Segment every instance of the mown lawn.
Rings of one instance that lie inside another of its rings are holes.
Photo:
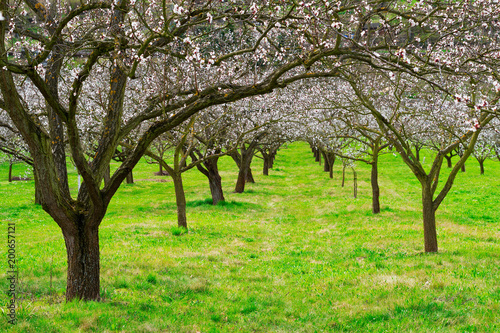
[[[500,162],[487,161],[485,175],[481,176],[476,160],[469,160],[466,173],[461,173],[437,214],[439,254],[424,254],[420,201],[420,185],[398,156],[387,154],[381,158],[380,174],[382,214],[372,216],[368,166],[358,164],[358,199],[353,199],[352,174],[348,171],[346,187],[341,187],[342,164],[337,161],[333,180],[315,162],[308,146],[303,143],[294,143],[279,151],[274,168],[267,177],[261,175],[262,160],[254,159],[253,168],[256,184],[248,184],[244,194],[232,193],[237,173],[234,163],[228,158],[221,160],[220,166],[227,203],[219,206],[210,206],[208,182],[196,169],[188,172],[184,179],[188,204],[189,234],[176,236],[175,201],[172,182],[156,182],[157,166],[142,162],[134,172],[135,184],[124,184],[115,197],[100,228],[102,303],[65,302],[66,257],[61,230],[40,207],[33,205],[33,181],[7,183],[7,164],[0,167],[0,215],[4,244],[0,272],[7,272],[7,222],[16,224],[16,250],[19,272],[17,325],[7,323],[7,278],[2,278],[0,284],[3,317],[0,321],[0,331],[19,332],[413,332],[500,332],[500,212],[498,205],[500,190]],[[74,170],[70,182],[75,192],[77,184]],[[22,166],[15,166],[14,175],[23,173]]]

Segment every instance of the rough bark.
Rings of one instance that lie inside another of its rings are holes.
[[[323,166],[323,171],[326,172],[330,172],[330,164],[328,159],[327,152],[321,150],[321,155],[322,153],[324,163]]]
[[[269,173],[270,157],[267,155],[263,155],[263,175],[268,177]]]
[[[208,177],[209,183],[212,199],[213,205],[217,205],[221,201],[225,201],[223,193],[221,176],[220,176],[217,164],[219,158],[212,158],[214,159],[209,159],[205,165],[207,169],[208,173]]]
[[[178,223],[178,227],[181,227],[187,229],[186,206],[186,202],[182,179],[182,173],[174,173],[171,175],[174,183],[175,194],[176,198],[177,212]]]
[[[132,170],[127,174],[126,179],[126,183],[128,184],[132,184],[134,183],[133,172]]]
[[[66,299],[69,301],[75,299],[100,301],[100,269],[99,246],[98,228],[88,226],[95,225],[96,220],[89,223],[84,223],[87,221],[79,221],[78,226],[70,230],[64,229],[63,232],[67,253],[68,268],[67,277]]]
[[[374,156],[374,160],[371,165],[371,177],[372,197],[372,214],[376,214],[380,213],[380,191],[378,181],[378,155]]]
[[[433,197],[430,184],[424,184],[422,186],[422,194],[423,216],[424,240],[425,248],[425,252],[438,252],[437,236],[436,227],[436,223],[435,214],[436,210],[434,207]]]

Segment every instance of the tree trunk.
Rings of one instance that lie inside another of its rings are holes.
[[[422,187],[423,220],[425,252],[438,252],[437,236],[436,229],[435,211],[433,203],[432,193],[429,185],[423,184]]]
[[[325,172],[329,172],[330,170],[330,166],[328,158],[327,153],[322,150],[321,153],[323,157],[324,162],[324,166],[323,171]]]
[[[98,227],[93,228],[87,227],[90,223],[78,223],[79,227],[73,232],[63,230],[63,234],[67,251],[68,268],[67,275],[67,281],[66,300],[69,301],[75,299],[100,301],[100,272]],[[95,223],[90,224],[95,225]]]
[[[132,169],[129,173],[128,175],[127,173],[126,179],[126,183],[129,184],[133,184],[134,182],[133,174],[133,170]]]
[[[316,148],[315,151],[315,162],[321,162],[321,154],[319,150],[319,149]]]
[[[484,166],[484,160],[482,159],[478,159],[478,160],[480,167],[480,174],[483,175],[484,175],[485,171]]]
[[[372,198],[372,214],[376,214],[380,213],[380,191],[378,181],[378,156],[374,156],[374,160],[372,164],[371,165],[371,176]]]
[[[209,183],[213,204],[213,205],[217,205],[221,201],[225,201],[223,193],[221,177],[218,170],[217,163],[218,159],[209,160],[206,164],[208,171],[208,175]]]
[[[267,155],[263,155],[263,174],[264,176],[268,176],[269,175],[269,171],[270,157],[266,154]]]
[[[417,161],[420,161],[420,151],[421,149],[419,147],[415,146],[416,156]]]
[[[343,168],[342,177],[342,182],[341,187],[344,187],[345,183],[345,171],[346,167],[344,164]]]
[[[466,163],[464,163],[461,168],[461,172],[465,172],[466,171],[465,164]]]
[[[37,171],[36,173],[34,169],[33,173],[34,177],[35,189],[35,205],[42,205],[42,191],[40,187],[40,182],[37,175]]]
[[[244,168],[240,168],[235,188],[235,192],[238,193],[243,193],[245,188],[245,181],[246,177],[245,173],[246,169]]]
[[[248,168],[246,175],[245,182],[248,183],[255,183],[255,181],[253,177],[252,171],[250,167],[250,165],[249,163]]]
[[[177,209],[178,227],[181,227],[187,229],[186,208],[186,203],[185,194],[182,181],[182,173],[174,173],[171,175],[174,183],[175,192]]]
[[[452,156],[444,155],[445,159],[446,157],[447,162],[447,166],[448,168],[452,168]]]
[[[9,182],[12,182],[12,173],[13,163],[11,162],[9,162],[9,166],[8,179]]]

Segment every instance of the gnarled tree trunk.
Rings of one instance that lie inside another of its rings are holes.
[[[80,217],[81,220],[74,224],[78,225],[71,230],[63,229],[63,234],[66,246],[68,266],[66,298],[68,301],[74,299],[91,300],[100,301],[100,269],[99,246],[98,227],[89,227],[89,225],[95,225],[95,223],[87,223],[90,221],[85,221],[83,217]]]

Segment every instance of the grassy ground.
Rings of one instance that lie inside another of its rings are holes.
[[[279,152],[275,166],[268,177],[261,176],[261,161],[257,159],[253,168],[257,184],[249,184],[244,194],[231,193],[236,179],[236,169],[231,159],[222,159],[220,167],[227,203],[219,206],[210,206],[208,183],[195,169],[185,175],[190,233],[175,237],[176,216],[172,182],[155,182],[156,167],[142,162],[134,173],[136,184],[122,186],[113,200],[100,229],[102,303],[65,302],[66,257],[62,235],[57,226],[41,208],[33,205],[33,182],[7,183],[7,165],[0,166],[1,233],[7,238],[7,222],[16,224],[16,252],[19,270],[17,325],[7,324],[7,279],[2,277],[0,284],[3,317],[0,321],[0,331],[19,332],[234,332],[500,332],[500,212],[498,208],[500,164],[490,160],[486,165],[486,175],[480,176],[476,161],[469,160],[466,174],[461,174],[437,214],[439,254],[423,254],[419,183],[397,156],[390,154],[381,157],[382,214],[371,215],[368,166],[358,165],[358,199],[352,198],[352,179],[341,189],[341,164],[337,163],[332,181],[313,158],[306,144],[296,143]],[[7,272],[7,244],[0,265],[0,272]],[[76,175],[71,173],[71,186],[76,189]],[[22,173],[21,166],[16,166],[14,174]]]

